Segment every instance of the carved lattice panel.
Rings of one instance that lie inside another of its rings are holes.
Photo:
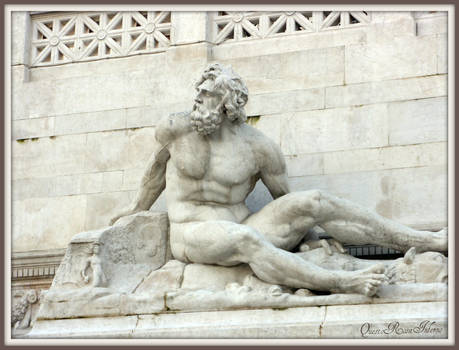
[[[32,19],[32,66],[41,66],[122,56],[159,51],[163,50],[171,44],[171,13],[167,11],[163,12],[136,11],[134,12],[93,12],[62,15],[55,15],[51,17],[40,16]]]
[[[366,12],[362,11],[359,12],[357,11],[350,12],[346,11],[336,11],[328,12],[324,11],[321,16],[317,16],[318,20],[318,23],[320,23],[319,30],[329,29],[333,28],[346,27],[351,25],[360,24],[366,24],[370,22],[370,17]]]
[[[336,29],[358,24],[366,24],[370,23],[370,17],[366,12],[360,11],[346,12],[348,11],[292,11],[290,12],[218,12],[215,18],[216,32],[215,42],[218,44],[229,40],[236,41],[253,38],[264,38],[284,34],[290,34],[316,32],[325,30]]]

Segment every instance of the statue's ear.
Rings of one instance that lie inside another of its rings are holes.
[[[403,259],[405,264],[412,264],[415,258],[416,252],[416,251],[415,247],[412,247],[406,252]]]

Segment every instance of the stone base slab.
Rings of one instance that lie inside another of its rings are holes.
[[[132,316],[84,318],[53,320],[38,320],[32,330],[26,337],[30,339],[37,338],[180,338],[288,338],[302,339],[335,338],[360,339],[394,339],[400,338],[409,339],[418,338],[447,339],[447,302],[415,302],[407,303],[353,305],[341,305],[279,309],[267,309],[156,314]]]

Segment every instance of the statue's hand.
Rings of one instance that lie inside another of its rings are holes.
[[[333,239],[322,239],[318,240],[313,240],[304,242],[300,247],[300,251],[304,252],[313,249],[319,248],[323,248],[327,254],[331,256],[333,253],[331,246],[334,246],[339,253],[346,253],[345,249],[344,248],[341,243]]]
[[[131,209],[127,209],[129,210],[125,210],[119,213],[115,216],[109,221],[109,225],[112,226],[116,221],[122,217],[131,215],[136,213],[137,212]]]

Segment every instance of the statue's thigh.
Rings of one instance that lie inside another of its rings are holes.
[[[190,262],[210,264],[217,264],[227,266],[235,265],[245,261],[242,251],[249,244],[257,237],[262,238],[259,234],[249,227],[231,222],[227,221],[208,221],[200,223],[192,223],[182,226],[184,253],[186,257]]]
[[[251,227],[262,234],[265,238],[278,248],[289,250],[293,249],[304,237],[307,233],[309,229],[313,228],[317,223],[313,210],[314,202],[314,191],[299,192],[291,193],[272,201],[259,211],[245,219],[243,224]]]

